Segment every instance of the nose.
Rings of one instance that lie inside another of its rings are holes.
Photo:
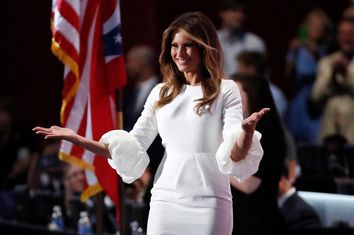
[[[186,55],[186,51],[184,47],[179,47],[177,50],[176,54],[177,58],[184,57]]]

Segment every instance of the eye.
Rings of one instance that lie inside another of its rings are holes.
[[[174,49],[178,48],[177,44],[172,43],[171,46],[172,49]]]

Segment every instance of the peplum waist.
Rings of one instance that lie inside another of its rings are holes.
[[[230,186],[228,176],[221,173],[218,168],[215,156],[215,153],[202,153],[170,153],[165,156],[160,165],[155,176],[153,189],[152,190],[152,200],[172,201],[195,206],[199,204],[202,206],[208,205],[213,207],[217,205],[219,200],[222,200],[227,202],[231,201]]]

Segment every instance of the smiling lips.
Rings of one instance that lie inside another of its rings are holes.
[[[190,60],[191,59],[177,59],[178,64],[182,66],[185,66],[189,64]]]

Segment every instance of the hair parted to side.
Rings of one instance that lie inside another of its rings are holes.
[[[217,97],[220,91],[220,87],[221,81],[224,77],[223,68],[223,57],[221,48],[214,25],[212,23],[202,12],[189,12],[183,14],[173,21],[168,28],[164,31],[161,49],[161,53],[159,59],[161,70],[164,80],[164,84],[160,91],[160,96],[155,108],[159,108],[171,102],[180,92],[185,81],[183,73],[179,71],[170,54],[172,41],[175,34],[180,30],[185,31],[191,39],[193,41],[197,44],[200,49],[200,53],[202,61],[201,71],[202,79],[201,84],[203,92],[203,97],[197,100],[197,103],[195,107],[195,112],[200,115],[203,106],[210,105],[210,106]]]

